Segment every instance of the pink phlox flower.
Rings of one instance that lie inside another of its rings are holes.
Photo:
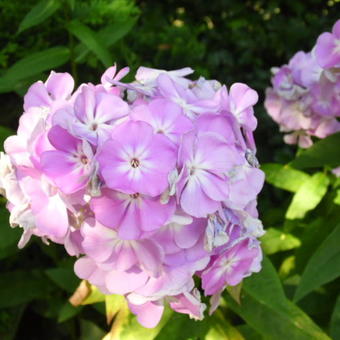
[[[93,198],[90,203],[92,209],[96,217],[96,219],[106,226],[117,230],[120,238],[129,240],[141,238],[144,233],[157,230],[168,222],[171,218],[175,211],[175,202],[173,198],[168,204],[162,204],[159,197],[151,197],[135,193],[130,195],[105,189],[102,190],[103,195],[97,198]]]
[[[288,66],[285,65],[279,69],[273,69],[274,73],[274,76],[272,80],[274,90],[282,97],[288,100],[295,100],[299,98],[303,94],[307,91],[304,88],[298,85],[294,81],[292,71]]]
[[[334,67],[340,67],[340,20],[337,20],[332,29],[332,33],[326,32],[320,35],[318,39],[316,44],[315,51],[316,58],[318,62],[323,68],[328,69]]]
[[[229,110],[237,119],[240,125],[251,131],[255,130],[257,125],[257,121],[254,114],[253,106],[258,102],[258,96],[257,92],[245,84],[241,83],[235,83],[230,87],[229,94]]]
[[[81,189],[85,188],[91,179],[96,173],[96,163],[93,158],[94,158],[92,147],[87,141],[78,139],[69,134],[66,130],[57,125],[50,129],[48,136],[51,143],[54,146],[55,150],[46,151],[41,154],[41,166],[42,170],[64,193],[69,194],[73,193]]]
[[[121,80],[123,78],[128,74],[130,70],[129,67],[125,67],[117,72],[117,67],[115,63],[114,66],[109,67],[103,74],[101,77],[101,83],[104,87],[106,89],[111,89],[112,85],[112,82],[116,82]]]
[[[86,85],[81,87],[78,95],[75,100],[74,106],[65,108],[56,112],[53,118],[53,123],[61,126],[68,130],[70,133],[77,137],[85,139],[93,145],[101,145],[104,141],[108,139],[113,128],[113,126],[126,116],[128,115],[129,109],[128,104],[123,101],[119,96],[100,91],[91,85]]]
[[[81,232],[83,237],[82,246],[86,254],[99,264],[101,268],[109,270],[113,269],[117,271],[126,271],[135,266],[139,266],[143,270],[153,277],[157,277],[161,274],[162,268],[163,251],[160,245],[152,239],[126,240],[120,239],[116,231],[110,228],[105,227],[93,219],[88,219],[82,227]]]
[[[211,99],[215,97],[217,91],[221,89],[222,85],[216,80],[207,80],[203,77],[199,77],[199,79],[188,86],[190,87],[192,91],[198,99],[207,99],[205,100]]]
[[[24,108],[26,112],[30,107],[35,107],[43,112],[49,112],[54,111],[64,105],[71,98],[71,94],[73,90],[74,86],[74,81],[71,75],[67,73],[57,73],[52,71],[49,76],[45,83],[39,81],[33,84],[28,90],[28,91],[24,97]]]
[[[133,102],[139,95],[146,96],[154,96],[157,89],[157,80],[158,76],[162,74],[166,74],[177,83],[181,84],[186,87],[187,87],[190,81],[184,77],[194,72],[191,68],[187,67],[182,69],[177,70],[169,71],[162,70],[145,67],[140,67],[137,72],[135,77],[136,81],[126,84],[116,80],[110,81],[115,85],[119,86],[128,90],[128,95]]]
[[[102,176],[106,184],[109,188],[129,194],[139,193],[151,196],[159,196],[168,186],[168,175],[174,169],[177,155],[177,151],[175,147],[168,138],[163,135],[158,133],[154,133],[152,126],[142,121],[129,121],[116,127],[112,133],[111,138],[104,143],[98,156]]]
[[[179,153],[179,161],[182,167],[177,186],[177,197],[183,210],[187,213],[195,217],[204,217],[218,210],[220,206],[220,202],[226,199],[228,195],[228,184],[226,178],[226,172],[240,161],[238,153],[235,147],[228,144],[216,134],[212,133],[202,133],[197,136],[193,133],[188,133],[183,138],[181,147]]]
[[[204,236],[206,225],[206,219],[190,219],[187,217],[175,214],[169,223],[163,227],[154,235],[154,239],[161,244],[165,252],[164,263],[170,266],[180,266],[186,263],[194,262],[200,260],[209,256],[208,252],[203,248]]]
[[[57,189],[50,184],[47,179],[42,176],[34,178],[27,175],[20,180],[22,190],[27,198],[28,198],[31,210],[34,217],[34,224],[41,234],[52,240],[62,238],[67,234],[69,227],[69,223],[67,209],[63,196],[59,193]]]
[[[316,113],[322,116],[326,116],[339,117],[340,115],[340,81],[337,83],[332,82],[325,77],[321,77],[320,82],[311,87],[311,93],[313,97],[312,108]]]
[[[148,301],[142,304],[134,304],[130,302],[128,304],[130,309],[132,313],[136,315],[138,321],[143,327],[148,328],[154,328],[160,321],[163,314],[164,308],[164,304],[160,301]]]
[[[206,295],[211,295],[216,293],[223,289],[227,285],[234,286],[241,282],[243,278],[249,276],[253,270],[257,270],[257,268],[254,264],[256,258],[260,256],[261,252],[260,248],[251,244],[251,240],[247,239],[240,242],[215,259],[213,263],[209,267],[209,268],[202,273],[202,286]]]
[[[229,184],[228,197],[226,200],[227,206],[231,208],[242,209],[251,201],[256,198],[258,194],[261,190],[264,184],[265,177],[264,172],[248,163],[249,162],[245,162],[244,164],[238,165],[231,169],[228,173]]]
[[[291,70],[294,81],[296,84],[305,88],[305,92],[307,92],[309,87],[314,84],[318,82],[322,74],[322,68],[318,64],[312,52],[306,53],[302,51],[298,51],[292,58],[289,63],[289,67]],[[303,90],[299,89],[300,93],[303,94]]]
[[[171,297],[170,302],[170,307],[175,311],[179,313],[188,314],[191,319],[199,320],[203,320],[204,316],[204,312],[206,308],[205,304],[201,302],[201,298],[200,293],[198,289],[194,288],[192,292],[185,292],[177,296]]]
[[[182,135],[193,129],[193,123],[187,117],[183,115],[179,106],[165,99],[156,99],[149,102],[148,105],[138,105],[133,108],[130,116],[133,120],[140,121],[144,121],[150,124],[154,129],[155,133],[163,134],[176,144],[178,144]]]
[[[211,112],[217,112],[219,106],[219,102],[215,100],[211,99],[198,99],[189,87],[184,87],[179,84],[175,82],[166,74],[161,74],[157,79],[157,83],[160,95],[165,98],[171,101],[180,106],[184,114],[191,119],[196,119],[194,118],[202,113]]]

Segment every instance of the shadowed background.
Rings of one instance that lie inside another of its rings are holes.
[[[1,19],[0,24],[0,141],[16,129],[22,111],[23,95],[33,81],[46,79],[50,69],[72,73],[77,85],[83,82],[98,82],[105,69],[115,62],[121,67],[130,66],[132,74],[141,65],[169,70],[189,66],[196,71],[193,77],[203,76],[216,79],[229,86],[234,82],[244,82],[258,91],[260,99],[255,111],[260,125],[255,133],[260,162],[287,162],[295,156],[295,148],[284,145],[277,126],[266,114],[263,107],[264,91],[270,84],[270,67],[283,65],[299,50],[309,51],[315,43],[317,36],[324,31],[329,31],[339,15],[340,2],[311,0],[301,1],[270,0],[266,1],[206,0],[184,1],[78,0],[0,0]],[[102,305],[85,307],[78,316],[65,302],[79,282],[72,275],[72,260],[65,257],[63,247],[43,245],[40,241],[33,241],[22,251],[18,252],[15,246],[21,231],[8,229],[8,215],[2,206],[0,213],[1,228],[0,233],[0,339],[99,339],[105,327]],[[260,209],[265,226],[279,221],[284,211],[281,206],[287,206],[288,194],[266,185],[260,199]],[[315,307],[321,301],[316,298],[305,303],[321,326],[325,326],[331,310],[323,307],[328,302],[324,301],[319,309]],[[262,339],[248,330],[246,339]],[[237,323],[241,320],[231,313],[230,319]],[[282,259],[275,255],[271,260],[278,264]]]

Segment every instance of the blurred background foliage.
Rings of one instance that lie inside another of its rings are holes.
[[[319,34],[330,29],[339,16],[340,0],[321,1],[247,0],[186,0],[139,1],[127,0],[0,0],[1,19],[0,24],[0,143],[16,129],[22,110],[22,97],[30,84],[39,79],[46,79],[50,69],[70,72],[78,85],[82,82],[97,82],[105,69],[116,61],[120,67],[130,65],[133,74],[139,65],[168,69],[190,66],[196,70],[196,74],[216,79],[230,86],[234,81],[245,82],[259,92],[260,100],[256,108],[259,124],[256,134],[259,158],[267,175],[267,182],[259,200],[260,213],[267,231],[262,241],[267,256],[262,273],[246,280],[242,289],[240,306],[233,298],[237,298],[237,289],[225,295],[222,306],[215,316],[196,323],[185,316],[167,314],[161,325],[154,331],[146,331],[137,326],[135,319],[125,315],[123,305],[118,311],[109,340],[118,339],[208,339],[292,339],[340,339],[340,237],[339,212],[340,196],[339,181],[328,171],[339,163],[339,134],[305,154],[300,152],[297,159],[288,165],[295,157],[296,149],[283,144],[278,128],[266,114],[263,107],[264,91],[270,82],[270,67],[284,64],[298,50],[310,50]],[[106,323],[104,298],[93,291],[95,303],[73,308],[67,301],[80,282],[73,274],[73,259],[67,258],[61,246],[44,244],[34,239],[24,250],[19,252],[16,247],[21,231],[9,229],[7,212],[2,198],[0,214],[0,339],[94,340],[103,337],[110,328]],[[110,301],[106,301],[106,308],[110,308]],[[125,320],[119,324],[122,314]]]

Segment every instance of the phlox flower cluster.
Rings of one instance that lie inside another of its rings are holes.
[[[83,84],[74,91],[74,81],[69,74],[52,72],[46,82],[38,81],[31,86],[24,98],[24,110],[17,133],[5,140],[5,151],[0,160],[0,191],[7,197],[11,226],[24,229],[18,247],[23,247],[33,235],[63,245],[70,256],[78,256],[74,269],[78,276],[96,286],[105,294],[120,294],[125,296],[130,309],[144,327],[155,327],[161,318],[165,304],[177,312],[185,313],[196,319],[202,319],[206,306],[201,300],[201,292],[211,297],[210,313],[218,306],[219,296],[226,286],[233,286],[261,268],[262,253],[258,239],[264,232],[256,208],[256,198],[263,185],[264,175],[258,167],[253,133],[257,123],[252,106],[258,101],[258,94],[245,84],[235,83],[228,89],[217,81],[200,78],[194,81],[185,77],[193,72],[189,67],[169,72],[142,67],[138,69],[134,83],[123,83],[122,78],[129,72],[128,67],[118,71],[114,65],[104,72],[100,84]]]
[[[272,87],[267,89],[266,94],[265,106],[268,113],[279,126],[281,131],[285,133],[284,140],[287,144],[297,144],[303,148],[307,148],[314,144],[311,137],[324,138],[340,130],[339,118],[340,114],[340,19],[333,26],[332,32],[325,32],[321,34],[311,52],[306,53],[302,51],[297,52],[291,59],[288,64],[277,68],[273,68]]]

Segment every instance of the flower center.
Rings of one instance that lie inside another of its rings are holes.
[[[91,127],[89,128],[93,131],[96,131],[98,127],[98,124],[96,123],[92,123]]]
[[[82,164],[87,165],[89,162],[89,158],[88,160],[87,156],[83,155],[81,155],[80,160]]]
[[[136,158],[132,158],[130,162],[131,166],[134,168],[135,168],[139,167],[140,163],[140,161]]]
[[[137,199],[139,197],[139,193],[133,193],[135,194],[131,194],[130,197],[133,199]]]

